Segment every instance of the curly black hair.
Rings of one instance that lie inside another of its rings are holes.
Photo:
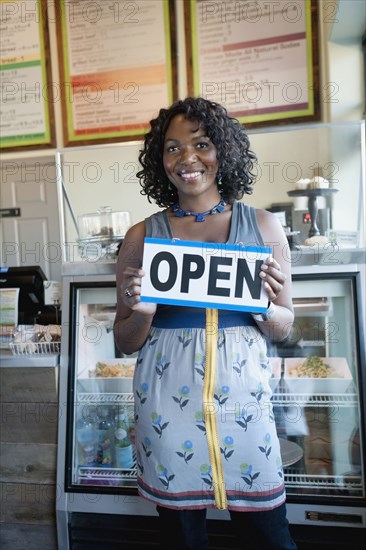
[[[150,121],[150,130],[145,136],[144,145],[139,155],[139,160],[143,168],[136,174],[140,181],[142,195],[147,195],[150,203],[152,198],[159,207],[170,207],[178,201],[178,195],[175,187],[171,185],[163,166],[163,154],[165,135],[171,121],[177,114],[183,114],[187,119],[197,120],[217,149],[218,168],[218,177],[221,181],[219,190],[227,202],[231,203],[240,198],[245,194],[251,194],[254,181],[253,166],[257,159],[254,153],[250,149],[249,139],[244,128],[238,120],[229,116],[226,109],[221,105],[199,97],[187,97],[186,99],[176,101],[167,109],[160,109],[158,116]]]

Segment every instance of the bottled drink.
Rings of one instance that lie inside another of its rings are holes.
[[[77,421],[76,426],[76,434],[77,444],[78,460],[79,466],[95,466],[96,460],[96,438],[95,425],[92,419],[82,417]]]
[[[97,462],[98,466],[107,467],[113,467],[114,451],[114,433],[115,429],[114,420],[109,408],[106,406],[101,408],[97,424]]]
[[[119,410],[117,418],[115,434],[115,443],[116,465],[119,468],[133,468],[133,462],[132,445],[129,433],[128,423],[126,413],[123,408]]]

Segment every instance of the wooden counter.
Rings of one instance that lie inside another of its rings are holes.
[[[56,491],[56,462],[58,411],[58,367],[59,357],[55,355],[17,357],[1,352],[0,357],[0,405],[1,409],[0,440],[0,488],[1,492],[0,531],[0,547],[4,550],[32,550],[38,548],[46,550],[57,550],[55,510]]]

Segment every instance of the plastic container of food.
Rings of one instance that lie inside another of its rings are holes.
[[[103,206],[98,209],[97,212],[82,215],[78,217],[79,241],[81,243],[95,243],[112,242],[115,240],[122,240],[131,224],[131,219],[130,212],[126,211],[112,211],[112,208],[108,206]]]
[[[305,358],[286,358],[284,366],[284,381],[289,391],[294,394],[305,394],[309,395],[316,394],[340,394],[345,393],[352,381],[351,373],[346,358],[332,357],[322,357],[313,356]]]

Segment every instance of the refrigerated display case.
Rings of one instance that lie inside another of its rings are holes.
[[[321,526],[324,534],[326,528],[344,527],[358,534],[366,527],[365,402],[365,333],[364,322],[365,300],[365,264],[350,263],[347,257],[346,262],[330,265],[306,263],[293,267],[293,291],[296,322],[289,338],[284,344],[268,346],[275,366],[272,383],[274,411],[283,459],[289,521],[294,526]],[[80,264],[68,265],[63,278],[64,318],[69,320],[69,329],[62,343],[60,393],[61,409],[59,435],[57,520],[60,548],[73,548],[73,540],[92,530],[94,524],[108,517],[131,518],[131,526],[135,516],[153,519],[156,514],[154,506],[136,495],[136,455],[134,447],[134,398],[143,399],[143,394],[132,395],[132,380],[137,358],[121,356],[114,344],[112,328],[116,305],[115,262],[88,265]],[[207,515],[211,522],[228,519],[227,513],[213,510]],[[89,516],[88,528],[80,530],[80,525]],[[364,258],[364,251],[356,259]]]

